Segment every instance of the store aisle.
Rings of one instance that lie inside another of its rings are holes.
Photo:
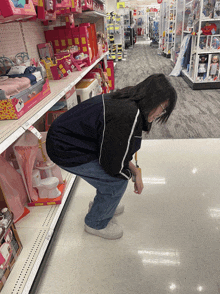
[[[142,168],[144,183],[143,193],[139,195],[133,193],[133,184],[129,181],[129,186],[122,200],[125,205],[125,212],[117,218],[124,230],[124,236],[118,240],[106,240],[86,233],[83,228],[84,224],[84,217],[87,211],[89,202],[93,199],[96,191],[81,179],[74,190],[69,206],[61,225],[52,251],[50,255],[36,294],[166,294],[170,293],[187,294],[201,293],[214,294],[220,293],[220,285],[219,281],[220,271],[220,252],[219,248],[220,240],[220,202],[219,191],[220,139],[198,139],[196,140],[143,140],[141,149],[138,153],[139,164]]]
[[[175,110],[167,124],[161,127],[155,123],[150,133],[146,138],[149,139],[173,139],[202,138],[220,138],[220,98],[220,89],[210,90],[192,90],[184,80],[182,77],[168,77],[173,68],[173,66],[170,59],[157,54],[157,49],[150,46],[148,41],[144,42],[143,40],[136,43],[133,49],[128,49],[126,61],[117,62],[115,73],[115,89],[136,85],[150,75],[156,73],[164,73],[169,79],[176,90],[178,95],[178,101]]]

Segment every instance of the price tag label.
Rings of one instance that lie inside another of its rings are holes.
[[[39,139],[42,139],[42,135],[40,133],[34,126],[31,126],[27,129],[30,131]]]

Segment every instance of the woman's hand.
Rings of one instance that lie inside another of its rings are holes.
[[[134,192],[137,194],[141,194],[143,189],[144,188],[142,179],[141,172],[139,169],[136,173],[134,187]]]
[[[135,179],[134,184],[134,192],[137,194],[141,194],[142,191],[144,186],[143,185],[142,177],[141,172],[142,171],[138,168],[130,161],[129,163],[129,167],[132,172],[132,175],[133,173]]]

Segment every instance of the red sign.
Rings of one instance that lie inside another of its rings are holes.
[[[160,4],[161,4],[163,0],[157,0],[157,3]]]

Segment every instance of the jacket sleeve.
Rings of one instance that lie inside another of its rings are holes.
[[[110,175],[114,177],[122,178],[128,180],[131,178],[132,174],[129,168],[129,163],[132,159],[134,147],[135,138],[134,137],[134,132],[141,119],[139,110],[137,110],[126,114],[126,116],[117,115],[114,117],[106,121],[106,125],[103,137],[103,139],[100,151],[100,156],[99,160],[100,164],[106,172]]]

